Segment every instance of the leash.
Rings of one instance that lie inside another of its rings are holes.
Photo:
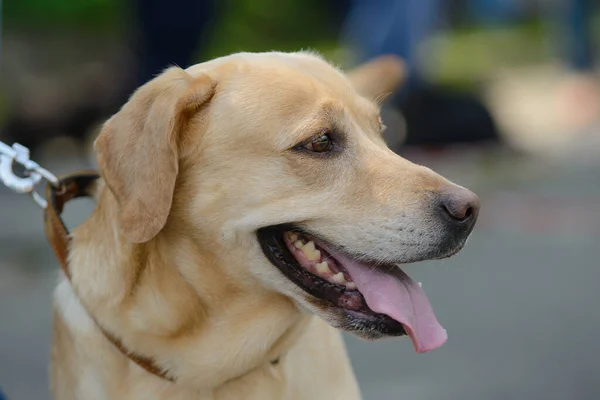
[[[29,149],[17,143],[11,147],[0,141],[0,182],[16,193],[29,195],[44,212],[44,227],[47,239],[66,277],[71,281],[71,274],[68,263],[68,256],[71,240],[69,232],[61,217],[65,204],[76,198],[85,197],[92,197],[99,175],[97,171],[82,171],[69,174],[59,178],[29,158],[30,154]],[[165,380],[174,381],[171,377],[167,376],[163,370],[155,364],[154,360],[131,352],[123,345],[121,341],[95,321],[89,311],[88,314],[106,337],[121,353],[148,372]],[[35,189],[42,180],[46,181],[45,197],[41,196]],[[16,175],[13,169],[16,164],[25,170],[22,176]]]

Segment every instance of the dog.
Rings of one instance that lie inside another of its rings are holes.
[[[173,66],[137,90],[119,112],[106,121],[94,145],[101,177],[95,189],[96,207],[89,218],[73,231],[69,256],[70,280],[62,275],[54,294],[54,324],[50,386],[55,400],[248,399],[359,399],[361,395],[340,332],[346,331],[368,340],[408,334],[419,353],[440,347],[447,338],[421,288],[400,269],[399,264],[449,257],[462,249],[474,226],[480,206],[476,195],[424,167],[413,164],[389,150],[381,136],[384,128],[375,99],[401,82],[404,70],[399,60],[386,56],[344,74],[314,53],[238,53],[182,69]],[[134,361],[137,356],[151,359],[164,376],[151,373]],[[107,332],[119,340],[125,351],[107,340]]]

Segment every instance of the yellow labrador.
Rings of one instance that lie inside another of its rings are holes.
[[[367,339],[409,335],[419,353],[437,348],[446,340],[445,330],[439,325],[422,290],[397,265],[451,256],[462,248],[474,225],[480,204],[476,195],[427,169],[404,160],[386,147],[381,135],[383,127],[374,98],[401,81],[402,67],[394,58],[380,59],[345,76],[320,58],[308,53],[241,53],[182,69],[172,67],[139,89],[119,112],[108,120],[95,144],[102,180],[97,189],[97,207],[89,219],[74,231],[70,259],[72,283],[63,276],[56,290],[51,381],[56,400],[249,399],[359,399],[360,393],[338,328]],[[101,328],[118,338],[129,353],[151,359],[171,380],[149,373],[108,341]]]

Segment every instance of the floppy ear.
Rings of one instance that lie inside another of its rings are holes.
[[[178,150],[180,131],[184,128],[190,114],[209,101],[214,94],[215,86],[207,75],[193,77],[180,68],[172,67],[137,90],[119,112],[109,119],[104,126],[94,145],[101,174],[110,190],[115,196],[119,206],[119,224],[124,235],[133,242],[140,243],[150,240],[164,227],[170,211],[179,163]]]
[[[374,99],[379,96],[394,92],[405,80],[407,73],[406,65],[402,59],[394,55],[382,55],[354,68],[346,73],[347,77],[358,92],[363,96]]]

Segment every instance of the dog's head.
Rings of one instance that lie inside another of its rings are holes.
[[[160,234],[183,237],[214,255],[220,269],[237,284],[278,292],[294,300],[299,308],[308,309],[335,326],[366,338],[410,334],[418,352],[441,346],[446,337],[420,287],[403,273],[398,264],[448,257],[461,249],[474,226],[479,206],[478,198],[467,190],[452,183],[428,169],[405,160],[388,149],[382,138],[383,125],[374,98],[400,81],[402,70],[399,61],[385,57],[345,75],[314,55],[267,53],[263,54],[239,54],[182,69],[171,68],[138,90],[120,112],[108,121],[96,143],[101,173],[119,205],[119,224],[124,236],[133,243],[148,242]]]

